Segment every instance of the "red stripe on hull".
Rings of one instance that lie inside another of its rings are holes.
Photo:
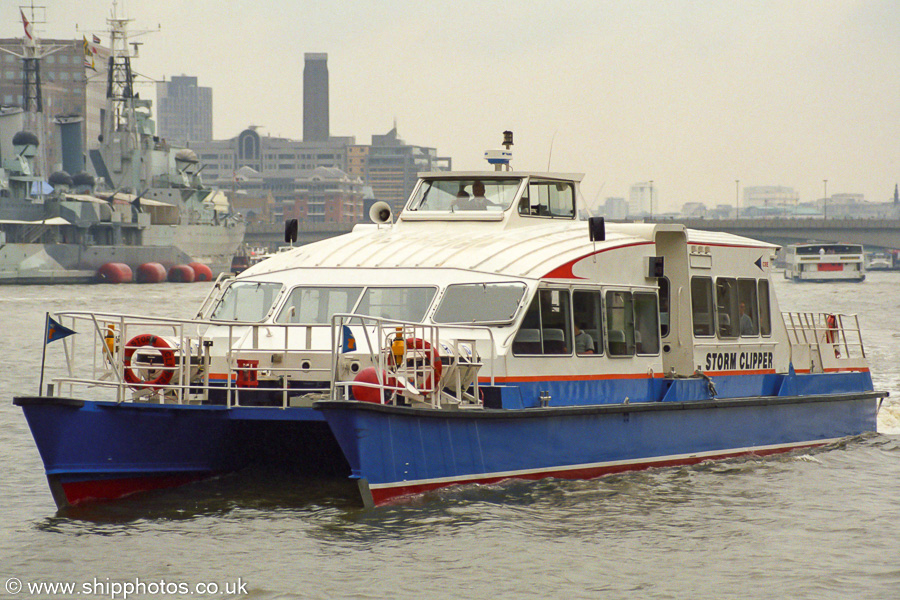
[[[194,474],[147,476],[110,479],[100,479],[68,482],[50,481],[51,487],[59,489],[61,494],[53,493],[59,509],[65,506],[75,506],[85,502],[114,500],[137,493],[160,489],[173,488],[202,479],[210,475]]]
[[[551,477],[574,480],[583,479],[592,479],[603,476],[631,471],[678,466],[692,465],[711,460],[720,460],[744,456],[766,456],[783,453],[802,448],[812,448],[825,445],[825,443],[808,443],[790,447],[762,449],[757,451],[724,453],[712,456],[690,457],[642,463],[633,463],[556,471],[551,470],[517,475],[508,475],[492,477],[484,477],[463,481],[433,482],[424,484],[398,485],[393,487],[370,489],[373,501],[376,506],[401,502],[408,497],[439,489],[458,485],[483,484],[492,484],[508,480],[538,480]]]

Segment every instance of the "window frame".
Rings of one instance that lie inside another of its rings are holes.
[[[716,338],[715,302],[713,291],[713,277],[706,275],[693,275],[690,280],[691,302],[691,327],[693,337],[708,338]],[[706,305],[709,322],[709,333],[702,334],[697,332],[696,314],[695,305],[695,294],[694,285],[695,281],[706,283],[705,289],[706,295]]]

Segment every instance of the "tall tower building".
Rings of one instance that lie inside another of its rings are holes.
[[[173,76],[170,81],[157,83],[157,103],[156,114],[158,122],[158,136],[183,144],[188,142],[212,140],[212,88],[198,86],[198,77],[184,76]]]
[[[328,84],[327,53],[305,53],[303,104],[303,141],[308,142],[323,142],[329,140],[329,97]]]

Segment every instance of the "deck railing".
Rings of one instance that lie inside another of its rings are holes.
[[[62,374],[53,373],[54,394],[82,397],[89,391],[88,399],[183,404],[209,404],[213,393],[217,396],[215,402],[229,407],[249,405],[260,393],[281,395],[281,408],[309,405],[316,399],[348,397],[356,372],[370,365],[379,373],[389,370],[400,377],[383,390],[396,391],[398,379],[403,381],[405,389],[427,379],[423,362],[389,366],[385,343],[400,331],[404,341],[411,338],[423,340],[440,355],[444,348],[455,349],[457,357],[464,354],[460,346],[485,351],[494,359],[494,338],[489,328],[423,325],[354,315],[335,315],[330,324],[253,323],[176,319],[107,313],[72,311],[57,313],[56,320],[79,334],[61,340],[65,361]],[[343,351],[344,324],[353,326],[357,347],[351,355]],[[473,330],[482,330],[477,341],[459,337],[463,329],[471,339]],[[410,348],[410,354],[422,358],[425,349]],[[490,366],[485,376],[494,381]],[[441,338],[457,333],[457,338]]]
[[[811,369],[815,371],[854,366],[858,364],[865,364],[866,356],[857,315],[836,314],[820,312],[783,312],[782,316],[794,357],[795,368],[809,360]]]

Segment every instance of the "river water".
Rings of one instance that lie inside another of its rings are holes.
[[[37,393],[44,311],[83,309],[190,317],[209,290],[208,285],[0,287],[0,465],[0,598],[242,598],[269,599],[322,598],[752,598],[879,599],[900,597],[900,301],[900,273],[871,273],[866,284],[797,284],[775,281],[781,309],[858,313],[876,387],[892,393],[879,415],[879,433],[845,441],[832,448],[762,459],[752,458],[618,475],[591,481],[518,482],[435,493],[405,505],[365,510],[356,505],[353,486],[311,482],[302,488],[265,473],[237,475],[58,515],[44,477],[41,462],[20,409],[11,405],[12,396]],[[47,364],[58,373],[62,357],[61,343],[48,347]],[[36,593],[39,584],[71,584],[76,590]]]

